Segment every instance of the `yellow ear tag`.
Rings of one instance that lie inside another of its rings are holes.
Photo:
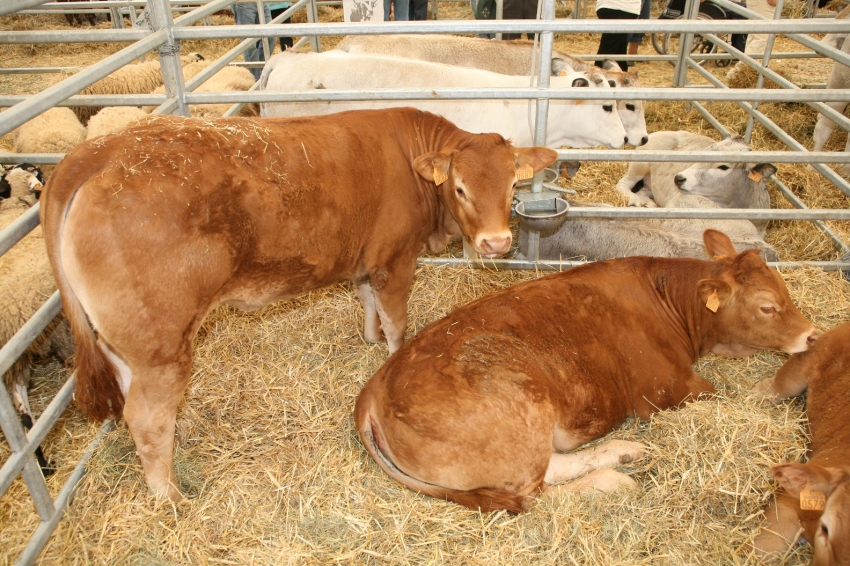
[[[439,170],[435,166],[433,173],[434,181],[437,186],[441,185],[444,182],[448,179],[448,175]]]
[[[752,180],[757,183],[761,181],[763,179],[763,175],[758,171],[753,170],[749,173],[748,177]]]
[[[524,180],[533,178],[534,172],[532,166],[526,164],[516,170],[516,175],[518,180]]]
[[[708,299],[706,305],[709,310],[716,313],[720,305],[718,294],[716,288]]]
[[[821,511],[825,509],[826,495],[822,492],[806,489],[800,492],[800,506],[802,510]]]

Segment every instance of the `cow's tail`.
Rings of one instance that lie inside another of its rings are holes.
[[[76,378],[75,399],[82,411],[97,421],[102,421],[111,416],[120,417],[123,411],[124,399],[117,377],[117,369],[100,346],[81,303],[75,294],[64,272],[61,255],[61,245],[66,215],[82,182],[73,185],[73,189],[67,185],[74,183],[74,175],[62,179],[66,168],[57,168],[46,188],[41,203],[41,220],[51,265],[61,297],[62,305],[75,340],[74,367]]]
[[[368,453],[385,473],[410,489],[436,498],[455,502],[471,509],[486,512],[504,510],[514,513],[519,513],[527,509],[531,501],[530,496],[502,490],[489,488],[479,488],[471,490],[457,490],[436,485],[421,481],[408,475],[399,469],[390,458],[388,445],[381,431],[379,423],[372,409],[371,397],[367,384],[357,401],[355,409],[355,423],[362,442]]]

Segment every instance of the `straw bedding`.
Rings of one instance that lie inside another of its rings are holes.
[[[648,422],[630,421],[608,436],[647,443],[648,456],[620,470],[632,474],[640,489],[599,496],[564,495],[539,501],[525,515],[482,514],[407,491],[384,475],[361,448],[350,415],[359,390],[386,358],[386,345],[367,345],[362,338],[363,313],[350,285],[343,284],[246,314],[222,306],[209,316],[196,339],[194,373],[178,415],[176,468],[187,501],[177,505],[151,498],[124,422],[108,434],[94,456],[72,504],[42,556],[45,563],[164,564],[425,564],[756,564],[747,548],[774,486],[766,471],[771,462],[804,459],[806,430],[802,399],[767,408],[747,394],[752,385],[776,371],[786,357],[769,351],[739,361],[710,355],[697,363],[697,371],[714,382],[719,394],[655,416]],[[417,272],[409,303],[410,335],[457,307],[487,293],[543,274],[425,266]],[[850,319],[850,286],[839,274],[799,268],[782,272],[794,300],[820,330]],[[98,427],[84,420],[72,405],[45,442],[45,450],[61,467],[47,482],[55,496]],[[0,563],[12,563],[39,522],[20,479],[0,501]],[[771,226],[767,238],[786,259],[835,259],[835,249],[816,229],[800,222]],[[624,204],[612,187],[624,170],[624,164],[586,163],[575,179],[564,182],[582,201]],[[846,198],[801,166],[781,165],[780,176],[810,207],[847,208]],[[714,135],[684,104],[649,103],[647,111],[649,130],[685,129]],[[40,413],[67,374],[57,362],[46,362],[39,371],[31,397],[34,410]],[[92,46],[12,47],[1,56],[5,66],[18,66],[27,49],[55,59],[68,49],[77,62]],[[638,65],[644,85],[668,85],[673,67],[662,63]],[[741,134],[747,121],[732,104],[713,104],[720,121]],[[559,36],[558,47],[577,53],[592,53],[596,40],[590,36]],[[192,42],[183,49],[216,56],[232,42]],[[777,141],[757,127],[753,146],[767,149],[780,148]],[[803,545],[791,551],[785,564],[807,564],[810,549]],[[3,29],[32,24],[2,17]],[[809,144],[814,112],[805,117],[810,133],[797,138]],[[847,223],[830,223],[847,238]],[[8,456],[8,446],[1,442],[0,460]],[[107,45],[96,59],[115,49]],[[441,6],[441,17],[453,15]],[[783,206],[775,193],[773,206]]]

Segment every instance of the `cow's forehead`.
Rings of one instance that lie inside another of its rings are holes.
[[[515,174],[515,156],[512,146],[500,136],[487,135],[461,147],[454,160],[455,169],[468,181],[472,177],[482,177],[490,181],[506,178],[512,178]]]

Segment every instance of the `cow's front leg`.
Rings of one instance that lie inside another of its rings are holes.
[[[616,190],[621,194],[629,199],[629,206],[642,206],[641,204],[637,204],[638,200],[633,191],[634,187],[641,181],[648,182],[651,170],[650,163],[636,162],[630,163],[626,173],[616,184]],[[648,196],[644,196],[643,200],[649,201]]]
[[[368,280],[357,284],[356,291],[357,296],[364,307],[365,314],[364,337],[367,342],[372,343],[377,343],[382,340],[381,325],[377,311],[375,297],[371,285]]]
[[[390,355],[403,345],[407,321],[407,300],[415,269],[415,263],[406,261],[397,263],[393,267],[379,268],[369,276],[381,327],[388,344]]]
[[[793,505],[784,495],[779,494],[765,512],[765,524],[761,527],[752,544],[755,555],[765,560],[775,560],[781,558],[800,537],[802,532],[796,510]]]

